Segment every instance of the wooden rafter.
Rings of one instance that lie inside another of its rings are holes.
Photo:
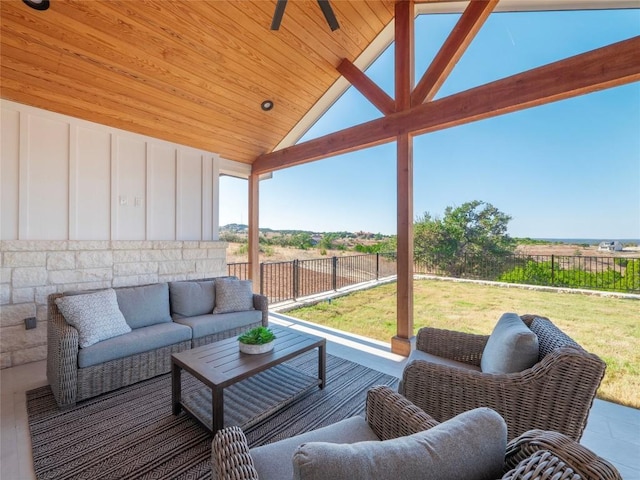
[[[385,115],[387,115],[395,112],[395,101],[375,83],[363,72],[348,59],[343,59],[337,68],[338,72],[344,76],[360,93]]]
[[[422,134],[585,94],[629,83],[640,80],[640,35],[626,40],[521,73],[434,101],[416,106],[409,110],[397,113],[258,157],[253,165],[253,172],[260,174],[392,141],[402,133]]]
[[[481,1],[470,1],[464,12],[412,93],[411,104],[414,106],[433,99],[437,92],[457,63],[497,4],[499,0]]]

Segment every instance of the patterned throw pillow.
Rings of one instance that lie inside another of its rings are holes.
[[[242,311],[254,310],[253,303],[253,297],[252,282],[249,280],[241,280],[230,278],[215,279],[215,307],[212,313],[226,313]]]
[[[113,288],[94,293],[61,297],[55,300],[56,304],[68,323],[76,328],[79,334],[79,347],[85,348],[103,340],[131,332],[130,328],[118,307],[117,297]]]

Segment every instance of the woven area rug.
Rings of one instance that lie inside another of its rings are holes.
[[[211,434],[186,412],[174,417],[171,412],[171,379],[169,373],[80,403],[73,409],[59,411],[48,386],[26,392],[35,471],[38,479],[118,479],[209,479]],[[251,447],[261,445],[327,425],[364,412],[366,392],[371,386],[383,384],[396,389],[398,379],[337,357],[327,355],[327,385],[324,390],[314,389],[294,403],[269,418],[244,430]],[[317,374],[317,352],[311,352],[286,363],[310,375]],[[234,408],[225,402],[225,409]]]

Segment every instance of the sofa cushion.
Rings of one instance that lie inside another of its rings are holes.
[[[215,301],[215,282],[212,280],[208,281],[188,281],[170,282],[169,286],[171,315],[173,319],[209,314],[213,312]]]
[[[292,456],[297,447],[303,443],[312,442],[353,443],[363,441],[374,441],[379,439],[362,416],[355,416],[330,425],[272,443],[251,449],[250,454],[253,460],[255,469],[258,473],[258,478],[265,479],[292,479],[293,473]]]
[[[150,285],[130,287],[124,287],[116,289],[118,303],[126,321],[132,329],[144,327],[160,323],[171,322],[169,306],[169,292],[167,283],[159,283]]]
[[[105,289],[97,292],[60,297],[54,301],[68,323],[78,329],[79,347],[85,348],[103,340],[127,333],[131,330],[118,306],[116,294],[113,289]]]
[[[322,442],[306,443],[297,448],[293,456],[294,480],[386,480],[395,478],[406,480],[485,480],[499,478],[502,473],[507,437],[507,427],[501,416],[491,409],[483,407],[463,413],[433,428],[408,436],[380,442],[360,442],[352,444],[337,444]]]
[[[174,322],[189,326],[193,332],[193,338],[199,338],[229,330],[261,322],[262,318],[262,312],[257,310],[226,313],[220,314],[212,314],[181,318],[174,319]]]
[[[253,297],[252,282],[249,280],[241,280],[230,278],[220,278],[215,281],[215,307],[212,313],[224,313],[253,310]]]
[[[186,326],[169,322],[134,329],[129,333],[100,342],[79,351],[78,358],[78,364],[80,368],[84,368],[117,359],[164,347],[185,341],[191,341],[191,329]]]
[[[497,323],[486,344],[481,359],[481,369],[483,373],[502,374],[519,372],[531,367],[538,361],[539,350],[538,339],[535,333],[531,331],[516,313],[504,313]]]

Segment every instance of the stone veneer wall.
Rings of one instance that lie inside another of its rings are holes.
[[[13,240],[0,242],[0,369],[47,358],[47,298],[49,294],[71,290],[81,290],[147,284],[165,281],[192,279],[226,275],[226,243],[213,241],[43,241]],[[25,330],[24,318],[37,317],[36,329]]]

